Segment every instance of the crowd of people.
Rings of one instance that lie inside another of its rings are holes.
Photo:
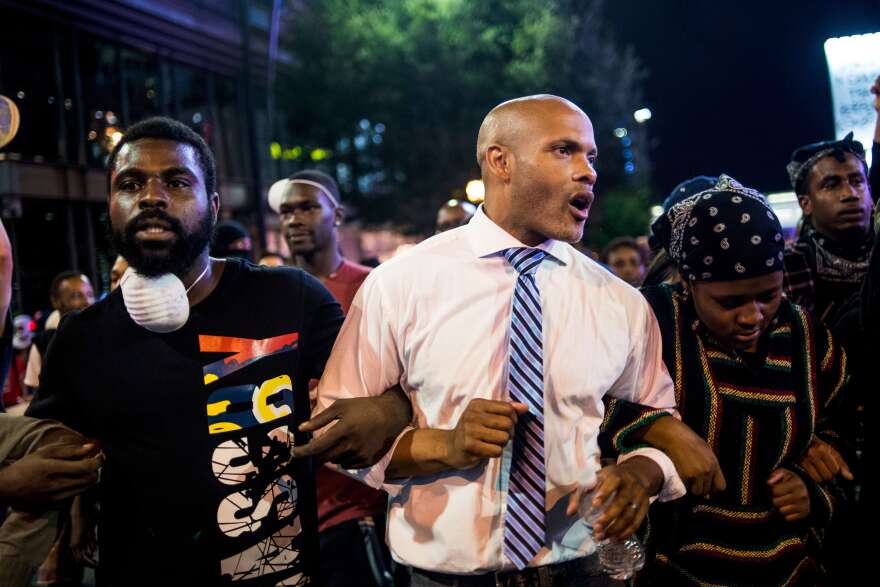
[[[312,168],[278,180],[269,191],[268,206],[277,215],[290,257],[268,252],[254,264],[250,231],[234,221],[221,221],[213,154],[202,138],[177,120],[153,117],[129,127],[108,158],[109,231],[118,256],[111,272],[111,291],[97,302],[89,278],[75,270],[56,275],[48,294],[53,313],[40,322],[10,313],[12,246],[0,227],[0,305],[4,404],[27,415],[0,414],[0,585],[79,584],[84,565],[95,566],[98,585],[245,585],[582,586],[620,585],[597,555],[597,546],[640,536],[648,553],[635,585],[830,585],[855,583],[867,567],[865,501],[870,496],[871,360],[876,354],[880,273],[872,194],[880,190],[880,165],[869,170],[864,147],[850,136],[796,148],[786,168],[804,217],[790,242],[765,195],[726,175],[693,177],[676,186],[645,238],[621,237],[609,242],[597,260],[571,245],[582,240],[597,181],[598,148],[588,114],[565,98],[539,94],[503,102],[488,112],[479,130],[475,153],[486,191],[482,206],[451,200],[439,208],[435,235],[373,269],[342,256],[339,229],[346,219],[342,193],[332,176]],[[880,77],[871,89],[880,113]],[[880,121],[872,153],[880,159]],[[582,518],[585,505],[600,513]]]

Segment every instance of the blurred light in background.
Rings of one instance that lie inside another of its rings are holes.
[[[633,115],[637,123],[643,123],[652,118],[652,111],[648,108],[642,108],[635,111]]]
[[[767,199],[778,218],[783,229],[790,230],[795,228],[802,215],[802,211],[797,198],[794,192],[777,192],[767,194]]]
[[[650,223],[653,224],[653,222],[663,214],[663,207],[660,205],[653,205],[650,209],[650,213],[651,219]]]
[[[627,136],[628,132],[626,128],[618,128],[614,129],[613,133],[615,137],[620,138]]]
[[[328,150],[318,148],[312,150],[310,154],[311,161],[320,161],[328,158],[331,156],[331,152]]]
[[[479,204],[484,200],[485,194],[485,187],[482,180],[471,180],[466,184],[465,192],[469,201],[475,204]]]

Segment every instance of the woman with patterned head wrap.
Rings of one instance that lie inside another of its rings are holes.
[[[816,584],[823,572],[813,556],[819,527],[825,526],[832,512],[833,498],[823,486],[811,480],[800,464],[815,434],[836,441],[829,424],[845,380],[845,358],[827,330],[782,297],[783,239],[780,224],[763,195],[722,174],[714,186],[677,203],[651,227],[682,275],[683,283],[644,289],[664,333],[664,360],[674,380],[677,402],[683,421],[705,440],[719,461],[726,483],[725,489],[653,506],[650,526],[657,555],[640,580],[650,584],[781,585]]]
[[[670,258],[657,237],[653,235],[648,238],[651,251],[651,255],[642,286],[660,285],[664,283],[675,284],[681,280],[674,262]],[[663,214],[667,213],[675,204],[697,193],[713,187],[719,178],[708,176],[697,176],[682,182],[675,187],[662,203]]]

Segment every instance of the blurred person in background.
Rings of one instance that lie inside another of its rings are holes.
[[[333,295],[347,313],[358,290],[371,269],[345,259],[340,252],[338,230],[345,217],[338,185],[331,176],[316,170],[304,170],[276,183],[270,190],[268,205],[280,215],[282,230],[296,265],[319,279]],[[319,467],[316,472],[322,579],[328,587],[342,587],[355,584],[364,584],[365,578],[374,575],[373,569],[379,569],[376,583],[382,584],[383,577],[390,576],[390,557],[384,538],[388,494],[371,488],[328,467]]]
[[[28,356],[32,342],[36,325],[30,315],[20,314],[13,319],[12,355],[9,367],[9,372],[3,392],[2,406],[11,406],[28,399],[30,397],[24,381]]]
[[[659,285],[665,283],[674,284],[679,282],[680,278],[676,264],[671,260],[662,245],[655,236],[651,235],[648,240],[650,250],[649,261],[643,281],[644,286]],[[680,201],[704,190],[714,187],[718,179],[717,177],[703,176],[697,176],[684,181],[673,188],[672,192],[665,198],[662,204],[663,214],[667,213],[671,207]]]
[[[869,175],[869,182],[872,194],[880,193],[880,163],[880,133],[880,77],[878,75],[869,91],[873,94],[873,105],[875,112],[875,126],[872,149],[872,166]]]
[[[285,259],[281,254],[275,253],[270,252],[265,254],[259,259],[258,264],[265,266],[278,267],[285,266],[287,263]]]
[[[344,258],[340,250],[338,229],[346,216],[336,180],[324,173],[316,170],[304,170],[274,184],[269,192],[269,206],[280,215],[282,232],[292,256],[293,265],[303,269],[320,280],[340,303],[344,312],[348,311],[355,294],[371,269]]]
[[[871,424],[877,412],[876,384],[877,374],[876,361],[880,353],[880,241],[875,234],[875,241],[867,274],[858,295],[852,299],[833,328],[833,332],[847,351],[851,376],[849,383],[849,399],[854,403],[857,420],[848,423],[855,438],[855,456],[849,462],[855,477],[855,489],[850,510],[835,532],[836,543],[828,543],[831,554],[830,566],[839,585],[858,584],[869,570],[873,547],[872,526],[864,523],[871,515],[870,509],[876,485],[869,473],[876,462],[876,432]],[[824,479],[829,482],[837,476],[838,471],[828,467],[824,472]],[[880,204],[875,208],[880,211]]]
[[[111,292],[117,288],[122,277],[129,266],[129,265],[125,258],[120,255],[118,255],[115,260],[110,272],[110,290]]]
[[[252,254],[252,240],[250,235],[246,228],[238,222],[233,220],[229,220],[218,223],[215,227],[211,247],[211,255],[217,258],[227,258],[232,257],[241,258],[249,261],[253,261]]]
[[[50,286],[50,300],[54,311],[58,313],[58,321],[48,319],[44,331],[34,337],[28,359],[24,381],[26,386],[35,389],[39,386],[43,360],[47,350],[56,332],[60,319],[70,312],[82,310],[95,303],[95,297],[91,283],[87,276],[77,271],[69,270],[56,275]]]
[[[13,355],[13,338],[14,334],[10,310],[12,287],[13,259],[11,244],[2,221],[0,221],[0,382],[6,382],[7,374]],[[0,397],[0,412],[4,411],[4,403]]]
[[[472,218],[476,210],[475,206],[469,202],[454,199],[450,199],[439,208],[436,218],[435,234],[437,234],[456,228],[465,224]]]
[[[789,177],[803,213],[804,221],[798,240],[785,251],[785,293],[791,301],[806,308],[819,319],[830,324],[834,322],[836,313],[850,296],[857,292],[866,273],[873,241],[872,222],[872,196],[868,181],[868,170],[863,146],[850,133],[841,140],[819,142],[795,149],[787,168]]]
[[[639,287],[642,283],[645,273],[645,262],[641,248],[635,239],[625,236],[616,238],[609,242],[603,250],[601,256],[601,260],[615,275],[634,287]]]

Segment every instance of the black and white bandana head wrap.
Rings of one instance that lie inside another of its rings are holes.
[[[794,151],[786,169],[793,189],[800,195],[809,193],[805,182],[810,171],[817,162],[825,157],[841,153],[853,153],[862,163],[866,172],[868,168],[863,145],[853,138],[853,132],[849,132],[843,139],[834,141],[825,141],[802,146]]]
[[[680,202],[655,221],[652,231],[662,243],[670,257],[676,262],[683,277],[691,281],[730,281],[766,275],[783,269],[784,240],[780,223],[765,197],[760,192],[743,186],[729,176],[721,175],[714,187],[698,193]]]

